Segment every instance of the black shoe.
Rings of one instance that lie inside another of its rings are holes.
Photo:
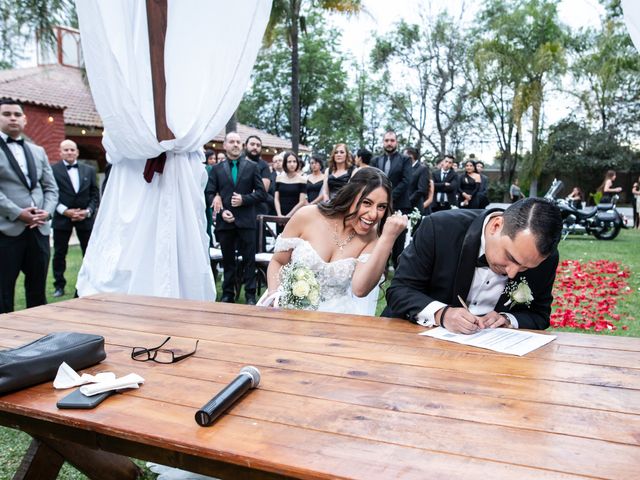
[[[256,305],[256,300],[255,296],[251,295],[247,295],[246,297],[245,295],[245,304],[250,305]]]
[[[235,300],[233,296],[225,295],[223,295],[220,301],[226,303],[235,303]]]
[[[53,297],[59,297],[64,296],[65,292],[64,293],[64,289],[60,288],[58,288],[54,290]]]

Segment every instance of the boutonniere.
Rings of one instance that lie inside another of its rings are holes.
[[[526,278],[522,277],[518,280],[509,280],[503,293],[508,296],[508,301],[503,304],[511,309],[515,305],[523,304],[529,306],[533,299],[533,295]]]
[[[410,220],[411,230],[414,231],[415,229],[416,224],[422,219],[422,215],[418,209],[419,208],[414,208],[414,209],[408,216],[409,222]]]

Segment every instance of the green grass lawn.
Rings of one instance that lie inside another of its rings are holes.
[[[612,241],[600,241],[588,236],[580,237],[570,237],[560,244],[560,260],[571,259],[583,261],[602,259],[615,260],[628,267],[631,273],[629,280],[631,294],[623,296],[618,303],[616,311],[629,327],[627,331],[620,329],[605,334],[612,335],[640,336],[640,320],[630,318],[637,317],[640,310],[640,232],[636,230],[623,230],[618,238]],[[0,427],[0,480],[9,480],[18,466],[28,446],[30,439],[29,435],[11,429]],[[71,247],[67,259],[67,282],[66,295],[57,299],[53,299],[52,272],[49,273],[47,293],[49,302],[64,301],[73,297],[77,275],[82,259],[79,246]],[[87,478],[69,465],[65,465],[58,478],[66,480],[77,480]],[[19,278],[16,290],[16,310],[24,309],[25,305],[22,278]],[[385,303],[382,291],[378,306],[378,314],[384,307]],[[152,479],[156,476],[145,468],[144,479]],[[218,281],[218,296],[220,296],[220,275]],[[245,298],[242,294],[240,302]],[[143,466],[143,461],[137,463]],[[562,329],[568,331],[573,329]]]

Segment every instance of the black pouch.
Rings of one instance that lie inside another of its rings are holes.
[[[16,390],[53,380],[61,363],[65,362],[76,371],[97,364],[106,358],[104,347],[104,337],[98,335],[72,332],[59,332],[45,336],[30,343],[17,348],[0,351],[0,395]]]

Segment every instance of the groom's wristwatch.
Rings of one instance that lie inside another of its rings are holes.
[[[513,328],[513,326],[511,322],[511,320],[508,314],[504,312],[500,312],[499,315],[500,315],[506,320],[506,324],[503,326],[506,328]]]

